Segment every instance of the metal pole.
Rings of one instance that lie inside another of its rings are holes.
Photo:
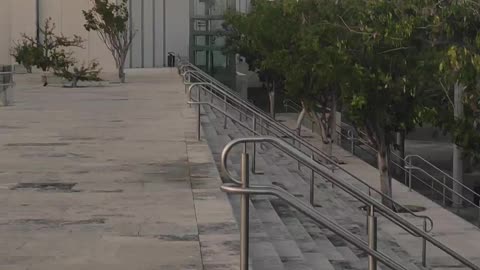
[[[422,263],[423,267],[426,267],[427,263],[426,262],[426,253],[427,243],[425,238],[422,238]],[[424,219],[423,224],[423,228],[424,232],[427,232],[427,223],[426,219]]]
[[[197,95],[197,100],[199,104],[198,103],[197,114],[197,140],[200,141],[201,139],[201,103],[200,105],[201,99],[201,93],[200,88],[197,87],[198,92]]]
[[[240,270],[248,270],[249,252],[249,194],[241,194],[241,213],[240,236]],[[249,188],[249,158],[246,152],[242,153],[241,174],[242,188]]]
[[[355,144],[353,132],[350,129],[349,131],[350,135],[351,147],[351,151],[352,155],[355,155]]]
[[[409,188],[410,193],[412,190],[412,168],[411,164],[409,164],[408,168],[408,172],[409,184],[408,182]]]
[[[227,112],[227,97],[225,94],[224,99],[224,111]],[[227,117],[225,114],[224,119],[224,129],[227,129]]]
[[[256,171],[256,144],[257,143],[253,142],[253,146],[252,163],[252,173],[255,173]],[[254,114],[252,117],[252,124],[253,136],[255,136],[256,126],[257,125],[256,121],[256,117]]]
[[[301,124],[297,130],[297,134],[301,139]],[[297,167],[300,172],[301,169],[301,164],[299,160],[297,163]],[[298,141],[299,147],[298,149],[301,151],[302,145],[300,140]],[[293,139],[293,145],[295,148],[295,139]]]
[[[452,195],[453,207],[458,207],[458,208],[462,206],[462,200],[461,195],[463,195],[463,190],[462,186],[463,182],[463,148],[454,143],[453,148],[453,166],[452,177],[458,181],[453,181],[452,186],[453,190]],[[454,86],[454,119],[460,119],[464,118],[464,110],[463,101],[465,86],[457,82]]]
[[[368,225],[367,223],[368,231],[368,244],[370,248],[371,249],[376,251],[377,249],[377,219],[375,216],[375,210],[373,205],[370,205],[367,210],[368,212]],[[370,255],[369,254],[368,263],[368,269],[371,270],[376,270],[377,268],[377,262],[376,258]]]
[[[312,168],[311,172],[310,187],[310,203],[313,207],[314,205],[314,199],[315,191],[314,193],[315,183],[315,172]],[[314,155],[312,152],[311,156],[312,162],[314,159]]]
[[[444,174],[443,179],[443,204],[445,207],[446,203],[446,187],[445,189],[446,185],[446,178]]]

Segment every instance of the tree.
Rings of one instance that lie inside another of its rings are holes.
[[[418,83],[418,79],[429,72],[425,56],[422,52],[425,27],[423,23],[426,17],[430,16],[427,12],[427,1],[418,0],[395,0],[393,1],[347,1],[349,6],[354,10],[348,17],[341,17],[344,26],[350,34],[347,41],[347,50],[351,59],[353,68],[352,75],[349,81],[343,85],[343,101],[348,117],[356,127],[365,131],[371,144],[378,151],[377,160],[380,177],[381,192],[392,198],[392,188],[389,164],[391,148],[395,141],[394,136],[397,131],[407,133],[423,120],[421,113],[424,109],[423,102],[423,88]],[[393,207],[390,201],[384,198],[383,203],[388,206]]]
[[[315,122],[319,128],[325,150],[329,156],[332,156],[332,149],[336,132],[336,116],[338,99],[340,95],[340,86],[349,70],[348,58],[345,54],[345,44],[346,32],[334,23],[339,20],[337,14],[344,14],[343,6],[338,2],[326,0],[314,0],[292,1],[284,1],[287,16],[292,16],[298,27],[292,37],[292,41],[289,48],[278,53],[279,64],[285,77],[286,91],[289,96],[300,101],[304,110]]]
[[[446,1],[438,3],[431,11],[435,14],[431,23],[434,27],[430,34],[429,41],[434,49],[437,68],[435,81],[439,84],[429,104],[431,109],[428,113],[431,122],[438,127],[451,134],[455,148],[453,170],[453,177],[461,182],[463,178],[463,158],[479,159],[480,149],[479,116],[480,94],[480,35],[477,30],[480,22],[480,6],[477,2],[469,1]],[[459,194],[463,193],[462,187],[454,183],[453,188]],[[459,206],[462,200],[457,196],[453,196],[454,205]],[[455,115],[456,106],[464,111],[460,118]],[[464,93],[460,97],[454,98],[460,92]]]
[[[72,47],[83,48],[83,40],[80,36],[76,35],[72,37],[67,37],[63,35],[59,35],[55,34],[55,24],[53,23],[51,18],[46,19],[43,27],[40,27],[39,31],[41,35],[41,39],[37,41],[37,38],[22,34],[22,39],[16,44],[20,44],[21,54],[18,55],[23,64],[29,66],[35,66],[45,72],[52,70],[57,70],[62,68],[67,65],[71,65],[74,61],[72,54],[73,53],[67,49]],[[43,80],[44,86],[48,85],[47,77],[45,74],[42,76]],[[19,45],[15,45],[13,49],[14,53],[19,47]]]
[[[10,53],[15,59],[16,62],[24,66],[28,73],[32,73],[32,68],[35,64],[36,55],[38,54],[38,51],[35,43],[33,43],[29,40],[25,39],[22,39],[14,43],[14,45]]]
[[[58,76],[66,79],[71,82],[71,87],[75,88],[78,87],[78,81],[101,81],[99,75],[101,71],[101,68],[99,68],[99,63],[95,60],[86,65],[84,63],[80,66],[77,66],[75,61],[68,60],[67,62],[55,69],[54,74]]]
[[[129,14],[127,4],[128,0],[122,0],[119,4],[113,3],[108,0],[92,0],[93,4],[92,9],[82,12],[86,21],[84,26],[87,31],[96,31],[101,40],[104,42],[107,48],[111,53],[114,59],[118,73],[119,79],[123,84],[125,81],[125,74],[124,69],[127,56],[136,32],[131,30],[128,23],[129,19]]]
[[[250,70],[257,72],[259,78],[265,85],[269,93],[270,105],[270,112],[274,117],[275,111],[275,92],[282,87],[284,79],[278,60],[278,53],[288,49],[293,40],[294,33],[298,26],[294,21],[290,21],[291,17],[285,16],[284,12],[283,3],[280,1],[256,0],[252,5],[252,12],[247,14],[235,13],[227,13],[225,17],[225,27],[227,31],[227,36],[226,51],[230,53],[239,54],[246,58]]]

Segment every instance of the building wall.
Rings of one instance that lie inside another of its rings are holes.
[[[79,60],[79,64],[85,63],[86,64],[93,60],[99,61],[104,72],[111,72],[115,71],[115,65],[112,56],[95,32],[89,32],[85,30],[83,26],[84,22],[82,11],[91,8],[91,1],[87,0],[39,0],[39,15],[40,25],[43,26],[46,19],[51,18],[56,27],[55,32],[67,36],[80,35],[85,41],[84,48],[76,48],[72,50],[75,52],[75,57]]]
[[[135,38],[132,45],[132,49],[128,57],[127,66],[133,68],[141,68],[162,67],[167,65],[167,57],[169,52],[173,52],[184,56],[188,55],[189,48],[190,8],[190,0],[131,0],[129,4],[131,19],[131,27],[135,34]]]
[[[11,42],[11,21],[10,23],[11,6],[10,1],[5,1],[4,3],[2,2],[0,10],[0,65],[6,65],[11,64],[11,58],[9,55],[9,50]]]
[[[131,10],[131,22],[136,35],[130,54],[127,60],[127,67],[137,68],[164,67],[167,63],[167,55],[169,51],[188,56],[189,46],[190,4],[191,0],[130,0],[129,6]],[[83,28],[84,20],[82,11],[91,8],[91,0],[38,0],[39,18],[40,25],[43,26],[46,19],[51,17],[56,26],[56,32],[66,36],[79,35],[85,40],[84,48],[73,49],[75,57],[79,60],[79,64],[88,62],[94,59],[98,60],[104,72],[112,72],[116,70],[112,56],[95,32],[88,32]],[[37,19],[36,0],[2,0],[0,12],[0,64],[12,62],[8,52],[14,40],[18,40],[23,32],[31,36],[36,36],[36,23]]]

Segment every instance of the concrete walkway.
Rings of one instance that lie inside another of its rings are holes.
[[[405,205],[425,206],[426,210],[418,214],[430,216],[434,223],[434,228],[430,234],[440,241],[459,253],[480,265],[480,229],[474,225],[466,221],[416,192],[410,192],[407,187],[397,181],[393,181],[393,196],[396,201]],[[347,164],[341,166],[355,175],[380,191],[380,186],[378,170],[345,150],[338,146],[334,146],[333,155]],[[421,260],[421,240],[412,236],[399,227],[384,219],[379,219],[379,226],[395,238],[397,244],[407,251],[411,256],[419,261]],[[458,263],[442,251],[437,248],[427,245],[427,258],[429,265],[433,263],[437,268],[454,266]],[[319,134],[314,134],[308,129],[304,128],[301,133],[309,141],[316,145],[321,145],[321,140]],[[295,128],[295,116],[291,114],[282,114],[277,117],[285,122],[283,123],[292,128]],[[422,220],[411,216],[407,214],[401,214],[404,218],[422,228],[423,224]],[[336,174],[356,185],[358,182],[340,171],[336,171]]]
[[[237,269],[238,255],[238,231],[227,197],[218,189],[221,183],[207,144],[195,142],[195,123],[193,110],[187,107],[182,83],[175,70],[163,69],[128,75],[129,84],[71,89],[56,87],[40,87],[34,74],[17,76],[16,106],[0,108],[0,240],[2,244],[0,251],[0,270],[74,270],[87,269],[138,270]]]

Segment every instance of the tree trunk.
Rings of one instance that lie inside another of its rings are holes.
[[[41,76],[41,80],[43,84],[43,85],[45,88],[48,84],[48,76],[47,72],[44,72]]]
[[[269,90],[269,96],[270,112],[271,116],[275,119],[275,91],[276,86],[275,83],[275,79],[274,81],[273,79],[271,88]]]
[[[390,149],[388,144],[382,138],[381,140],[383,141],[379,142],[379,147],[377,157],[378,166],[380,177],[380,185],[381,191],[386,197],[392,198],[393,193],[392,190],[392,181],[389,169]],[[382,203],[393,210],[393,206],[392,202],[384,197],[382,197]]]
[[[396,139],[396,143],[398,147],[397,152],[399,158],[400,159],[396,161],[398,165],[399,166],[395,166],[395,169],[398,175],[400,175],[400,179],[404,179],[405,176],[403,174],[404,172],[405,162],[405,131],[399,131],[401,132],[397,132]]]
[[[121,83],[125,83],[126,77],[125,79],[126,75],[125,77],[124,67],[122,66],[121,65],[118,69],[118,75]]]
[[[328,126],[327,125],[326,127],[324,122],[323,124],[319,116],[315,111],[311,111],[310,115],[311,115],[317,124],[319,128],[320,134],[322,141],[322,152],[324,152],[328,157],[332,157],[333,150],[332,148],[332,144],[331,133]]]
[[[335,144],[336,140],[337,123],[336,122],[337,102],[335,93],[334,95],[333,93],[332,98],[330,112],[328,120],[328,127],[326,127],[327,133],[328,147],[328,152],[329,156],[333,156],[333,145]]]
[[[298,133],[300,133],[302,126],[303,121],[305,117],[306,111],[305,107],[303,106],[303,102],[302,105],[302,110],[299,114],[297,120],[295,129],[296,129]],[[313,130],[312,131],[313,133]]]
[[[76,78],[75,77],[72,81],[71,87],[73,88],[77,88],[78,84],[78,79]]]
[[[454,141],[453,150],[453,178],[458,181],[453,183],[453,188],[454,192],[453,196],[453,207],[460,207],[462,204],[463,186],[462,188],[463,180],[463,159],[464,155],[462,147],[458,146]],[[454,86],[454,116],[456,119],[463,118],[464,109],[463,106],[463,98],[464,94],[465,86],[457,82]]]

